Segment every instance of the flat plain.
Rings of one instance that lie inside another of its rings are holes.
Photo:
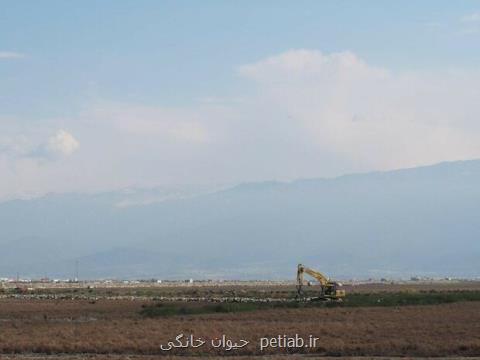
[[[274,298],[292,297],[294,288],[290,285],[252,286],[245,285],[239,286],[183,286],[175,287],[95,289],[95,300],[72,296],[80,294],[92,294],[89,289],[55,289],[56,298],[46,298],[31,296],[6,296],[0,299],[0,353],[4,358],[59,359],[93,358],[97,359],[126,359],[181,356],[182,357],[235,355],[240,356],[281,357],[286,355],[336,357],[340,356],[357,357],[465,357],[480,356],[480,301],[462,301],[428,305],[331,307],[327,306],[269,307],[237,312],[183,313],[161,316],[143,316],[142,309],[160,304],[157,298],[165,296],[192,298],[206,295],[217,295]],[[479,282],[460,283],[390,284],[368,284],[346,287],[351,294],[386,294],[393,293],[452,294],[479,291]],[[315,347],[268,347],[260,350],[260,339],[285,335],[293,338],[296,334],[306,339],[311,335],[319,338]],[[167,351],[160,348],[180,334],[192,335],[206,341],[207,345],[200,347],[173,348]],[[208,346],[210,341],[223,335],[234,341],[245,340],[250,343],[245,347],[230,350]],[[185,302],[190,306],[202,306],[196,302]],[[45,289],[38,294],[50,293],[53,289]]]

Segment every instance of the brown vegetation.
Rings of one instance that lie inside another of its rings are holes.
[[[480,356],[480,302],[473,302],[426,306],[414,306],[379,308],[324,308],[278,309],[239,313],[175,316],[152,319],[142,318],[139,314],[142,302],[101,300],[93,304],[86,301],[60,301],[5,299],[0,301],[0,353],[6,354],[23,353],[52,354],[120,354],[143,355],[166,354],[160,350],[160,344],[165,344],[180,333],[191,334],[204,339],[210,339],[224,334],[233,339],[247,339],[251,344],[234,352],[239,355],[279,354],[296,352],[330,356]],[[318,347],[310,349],[268,349],[260,352],[258,344],[260,338],[266,336],[277,336],[281,334],[307,336],[311,334],[320,338]],[[174,349],[167,355],[220,355],[233,353],[209,347]]]

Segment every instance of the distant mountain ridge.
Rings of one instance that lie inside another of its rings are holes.
[[[70,277],[73,273],[74,263],[78,259],[81,277],[158,278],[208,278],[277,279],[292,278],[296,262],[303,262],[336,277],[403,277],[414,275],[480,277],[480,160],[468,160],[408,169],[347,175],[329,179],[306,179],[287,183],[277,182],[248,183],[217,191],[184,191],[177,189],[175,194],[162,193],[152,196],[147,188],[129,197],[117,192],[94,194],[54,194],[30,200],[13,200],[0,203],[0,276],[11,276],[17,273],[28,276]]]

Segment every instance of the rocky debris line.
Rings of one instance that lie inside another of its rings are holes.
[[[40,300],[82,300],[87,301],[110,300],[145,301],[170,302],[201,302],[224,303],[253,303],[288,302],[298,301],[293,298],[263,298],[241,297],[185,297],[141,296],[122,295],[112,296],[97,296],[77,294],[6,294],[4,295],[0,295],[0,299]]]

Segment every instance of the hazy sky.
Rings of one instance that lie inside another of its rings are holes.
[[[236,1],[0,1],[0,199],[56,191],[88,191],[124,187],[192,183],[229,183],[274,179],[285,180],[309,177],[332,176],[351,172],[408,167],[448,160],[480,158],[480,3],[476,1]]]

